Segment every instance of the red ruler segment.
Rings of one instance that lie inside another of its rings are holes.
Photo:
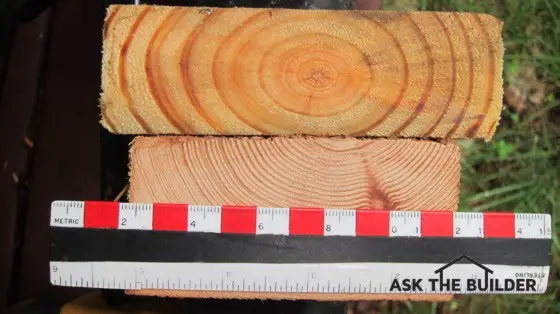
[[[212,206],[177,204],[151,204],[87,201],[54,201],[51,207],[51,227],[146,230],[186,232],[202,232],[242,234],[310,235],[315,236],[373,236],[396,237],[459,237],[482,238],[529,238],[542,239],[551,237],[551,217],[546,214],[482,213],[473,213],[442,211],[393,211],[358,209],[304,208],[299,207],[285,208],[275,208],[252,206]]]

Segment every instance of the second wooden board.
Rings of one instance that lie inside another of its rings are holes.
[[[452,144],[446,145],[432,142],[408,140],[370,140],[326,138],[270,138],[174,137],[138,137],[131,148],[131,183],[129,200],[133,202],[164,202],[206,205],[220,204],[237,205],[255,205],[270,207],[370,208],[394,210],[456,210],[458,205],[460,169],[458,147]]]
[[[200,137],[138,137],[133,144],[131,151],[131,183],[129,200],[133,202],[150,203],[156,202],[169,203],[252,205],[275,207],[299,206],[337,208],[379,208],[399,210],[456,210],[458,206],[460,169],[458,147],[453,144],[445,145],[433,142],[409,140],[377,140],[346,138],[294,138],[276,137],[268,139],[255,137],[248,138]],[[132,290],[129,294],[198,298],[234,298],[342,300],[420,300],[443,301],[451,299],[450,295],[338,294],[304,293],[271,293],[153,290]]]
[[[502,95],[502,22],[488,15],[454,13],[303,10],[232,8],[228,9],[145,6],[110,6],[105,22],[102,85],[102,124],[112,132],[130,134],[207,134],[252,135],[271,134],[360,135],[406,137],[491,138],[499,121]]]

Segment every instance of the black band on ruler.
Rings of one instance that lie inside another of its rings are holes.
[[[141,262],[198,262],[221,263],[348,263],[371,262],[434,263],[446,263],[462,255],[466,255],[482,264],[491,264],[533,266],[549,266],[551,239],[503,239],[457,238],[351,237],[334,236],[330,237],[258,235],[244,235],[201,233],[124,230],[109,230],[53,227],[51,231],[51,261],[118,261]]]

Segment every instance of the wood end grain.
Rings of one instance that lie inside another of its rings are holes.
[[[113,6],[108,10],[104,28],[101,108],[103,126],[112,132],[123,134],[256,135],[341,135],[389,137],[465,138],[491,138],[498,124],[502,105],[503,44],[501,36],[502,22],[488,15],[468,13],[311,10],[143,6]]]
[[[130,153],[130,188],[129,201],[134,202],[164,202],[206,205],[255,205],[267,207],[288,207],[292,206],[338,208],[368,208],[398,210],[456,210],[458,206],[460,173],[459,148],[453,144],[446,145],[428,141],[340,138],[290,137],[261,138],[189,137],[138,137],[132,145]]]

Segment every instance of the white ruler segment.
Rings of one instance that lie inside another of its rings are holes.
[[[256,225],[256,234],[289,235],[289,208],[271,208],[257,207]]]
[[[483,213],[471,213],[459,212],[454,214],[453,225],[453,236],[459,238],[484,238],[484,220]]]
[[[128,203],[119,203],[119,210],[118,229],[146,230],[152,230],[153,208],[153,204]]]
[[[221,232],[221,222],[222,206],[208,206],[192,205],[188,205],[188,231],[198,232],[219,233]]]
[[[421,237],[421,217],[420,212],[400,211],[391,211],[390,215],[389,236],[394,237],[401,237],[405,236],[414,237]]]
[[[515,238],[525,238],[542,239],[551,238],[552,233],[551,222],[551,218],[549,215],[533,214],[515,214]]]
[[[356,236],[356,215],[355,211],[342,209],[324,209],[324,236]]]
[[[276,292],[370,293],[449,293],[448,288],[440,286],[439,275],[435,272],[442,264],[374,263],[292,264],[263,264],[237,263],[231,264],[209,263],[160,263],[138,262],[50,262],[51,284],[65,286],[116,289],[166,289],[200,291]],[[486,280],[484,270],[473,264],[456,264],[446,269],[443,283],[453,287],[457,281],[455,293],[465,294],[528,293],[545,293],[548,278],[549,266],[511,266],[485,264],[493,273]],[[399,291],[391,288],[395,278],[402,282],[407,278],[421,279],[418,285],[422,291]],[[500,291],[498,287],[503,288],[506,280],[522,290]],[[493,285],[491,291],[480,289]],[[534,291],[526,286],[534,284]]]
[[[58,227],[73,227],[80,228],[84,227],[84,217],[85,201],[56,201],[51,204],[51,208],[50,225]]]

